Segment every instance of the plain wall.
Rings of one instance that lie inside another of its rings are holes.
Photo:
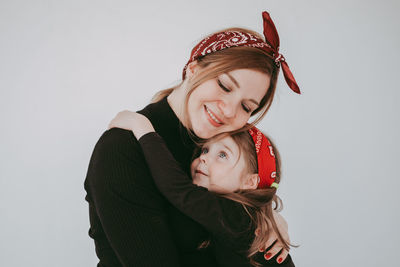
[[[0,0],[0,266],[95,266],[97,262],[93,241],[87,234],[89,227],[88,209],[83,184],[92,150],[98,139],[117,112],[124,109],[137,110],[145,106],[154,93],[177,83],[192,48],[201,37],[213,31],[232,26],[243,26],[262,32],[262,10],[269,11],[280,33],[281,49],[301,88],[302,95],[296,95],[287,87],[281,74],[276,98],[270,111],[258,127],[272,136],[282,154],[283,178],[279,192],[285,204],[283,214],[289,223],[291,240],[301,247],[292,249],[291,253],[297,266],[331,266],[399,266],[395,259],[400,247],[400,198],[398,192],[400,181],[398,171],[400,142],[398,101],[400,94],[398,82],[400,36],[399,1],[315,1],[280,1],[264,0],[242,1],[137,1],[107,0],[87,1],[76,0],[54,1]]]

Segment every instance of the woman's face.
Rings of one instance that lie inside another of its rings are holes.
[[[264,73],[255,70],[247,69],[237,69],[214,78],[203,83],[194,90],[190,96],[188,102],[188,108],[189,118],[194,132],[198,137],[206,139],[210,138],[220,133],[233,131],[239,129],[244,126],[249,119],[252,112],[257,109],[260,102],[268,90],[270,83],[270,76]]]

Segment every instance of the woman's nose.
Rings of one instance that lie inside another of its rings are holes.
[[[236,105],[233,101],[229,100],[224,100],[219,103],[219,107],[222,112],[224,116],[224,117],[229,118],[234,118],[236,115]]]

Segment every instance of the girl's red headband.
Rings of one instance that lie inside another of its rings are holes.
[[[276,160],[273,148],[271,144],[264,134],[259,130],[255,127],[252,127],[249,132],[253,139],[255,146],[257,155],[258,167],[258,174],[260,178],[260,181],[257,188],[264,188],[273,187],[277,188],[278,184],[275,183],[276,173]]]
[[[198,43],[192,50],[190,59],[183,69],[183,74],[182,79],[185,79],[186,70],[188,65],[199,58],[208,54],[228,48],[242,46],[253,47],[264,51],[271,55],[275,62],[278,68],[282,65],[283,74],[288,85],[294,92],[300,94],[300,90],[289,68],[283,55],[279,53],[279,44],[280,46],[279,36],[275,26],[268,12],[264,11],[262,14],[263,20],[263,31],[266,41],[265,41],[258,37],[248,33],[239,31],[230,31],[217,33],[207,37]]]

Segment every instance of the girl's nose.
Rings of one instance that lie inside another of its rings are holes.
[[[199,158],[200,162],[205,163],[206,163],[207,155],[202,153]]]

